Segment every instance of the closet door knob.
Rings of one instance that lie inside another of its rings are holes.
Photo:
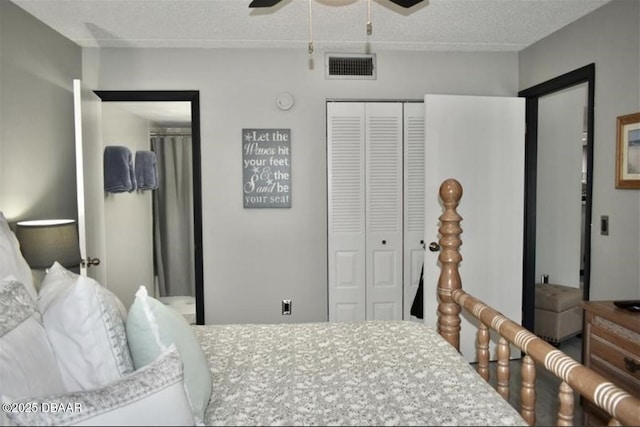
[[[381,244],[382,243],[384,245],[386,245],[386,240],[382,240]]]
[[[440,245],[436,242],[431,242],[429,245],[429,250],[432,252],[438,252],[440,249]]]
[[[100,265],[100,260],[99,258],[95,258],[87,257],[86,261],[85,259],[81,260],[81,265],[88,268],[92,266],[96,266]]]

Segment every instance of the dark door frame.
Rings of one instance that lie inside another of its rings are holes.
[[[519,92],[519,96],[526,98],[526,104],[525,169],[525,203],[524,234],[523,297],[523,326],[533,332],[534,326],[535,298],[536,209],[538,128],[538,102],[540,97],[587,82],[587,156],[585,226],[583,238],[584,242],[584,271],[583,300],[589,300],[590,288],[592,199],[594,118],[595,70],[595,64],[592,63]]]
[[[103,102],[116,101],[120,102],[135,101],[163,102],[180,101],[190,102],[191,108],[192,156],[193,199],[194,251],[196,322],[199,326],[205,323],[204,314],[203,269],[202,234],[201,156],[200,120],[199,97],[199,91],[162,90],[158,91],[101,91],[94,91]]]

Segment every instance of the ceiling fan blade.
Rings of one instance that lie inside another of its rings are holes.
[[[249,4],[249,8],[264,8],[271,7],[275,5],[281,1],[282,0],[254,0]]]
[[[405,8],[409,8],[419,3],[424,0],[389,0],[393,3]]]

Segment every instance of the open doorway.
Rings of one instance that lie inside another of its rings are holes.
[[[525,156],[525,222],[524,245],[523,286],[523,326],[530,330],[534,330],[535,294],[536,282],[542,281],[543,272],[537,271],[537,257],[539,230],[542,224],[538,215],[538,206],[545,196],[540,193],[540,184],[539,175],[550,172],[543,169],[543,158],[551,154],[541,152],[542,147],[541,138],[547,138],[547,130],[542,127],[541,120],[549,116],[549,108],[561,108],[562,100],[554,106],[555,96],[563,93],[572,93],[579,102],[574,102],[574,108],[579,108],[575,113],[583,119],[582,134],[577,141],[566,142],[576,144],[580,169],[573,171],[579,179],[579,185],[575,191],[571,190],[571,197],[579,198],[580,208],[571,221],[579,227],[582,222],[578,247],[572,257],[577,260],[578,265],[572,273],[579,278],[584,300],[589,300],[590,289],[592,192],[594,105],[595,64],[590,64],[522,91],[518,95],[526,98],[526,122],[527,126]],[[581,95],[585,101],[580,103]]]
[[[583,191],[586,186],[586,125],[585,114],[587,98],[587,84],[584,83],[540,97],[538,108],[538,135],[536,207],[536,282],[556,284],[582,290],[584,274],[584,218],[585,209]]]
[[[138,116],[149,116],[150,110],[157,109],[155,117],[165,117],[151,121],[148,148],[157,154],[167,146],[171,149],[180,148],[178,155],[185,158],[181,168],[179,181],[188,184],[188,190],[180,202],[168,202],[169,206],[187,208],[180,223],[180,230],[173,230],[175,223],[162,231],[164,220],[159,220],[155,215],[163,202],[158,196],[159,192],[154,192],[153,208],[148,214],[153,216],[154,241],[152,251],[157,254],[154,258],[154,276],[172,277],[168,271],[170,266],[164,263],[162,255],[163,250],[157,239],[160,234],[166,234],[165,247],[176,248],[178,238],[183,244],[188,264],[173,270],[183,272],[178,279],[156,281],[154,285],[160,297],[182,297],[193,294],[195,301],[195,323],[204,325],[202,230],[200,164],[199,92],[195,91],[95,91],[103,102],[108,102],[122,106],[126,105],[128,110],[138,110]],[[178,290],[179,295],[167,288],[176,285],[185,285],[185,289]],[[158,156],[158,169],[163,168],[162,161]],[[168,165],[176,163],[172,160],[167,160]],[[169,260],[174,261],[175,257],[170,255]],[[172,234],[167,235],[166,230]]]

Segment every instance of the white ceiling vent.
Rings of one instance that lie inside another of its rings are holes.
[[[376,79],[376,58],[375,54],[347,54],[327,53],[325,56],[325,79],[355,79],[359,80]]]

